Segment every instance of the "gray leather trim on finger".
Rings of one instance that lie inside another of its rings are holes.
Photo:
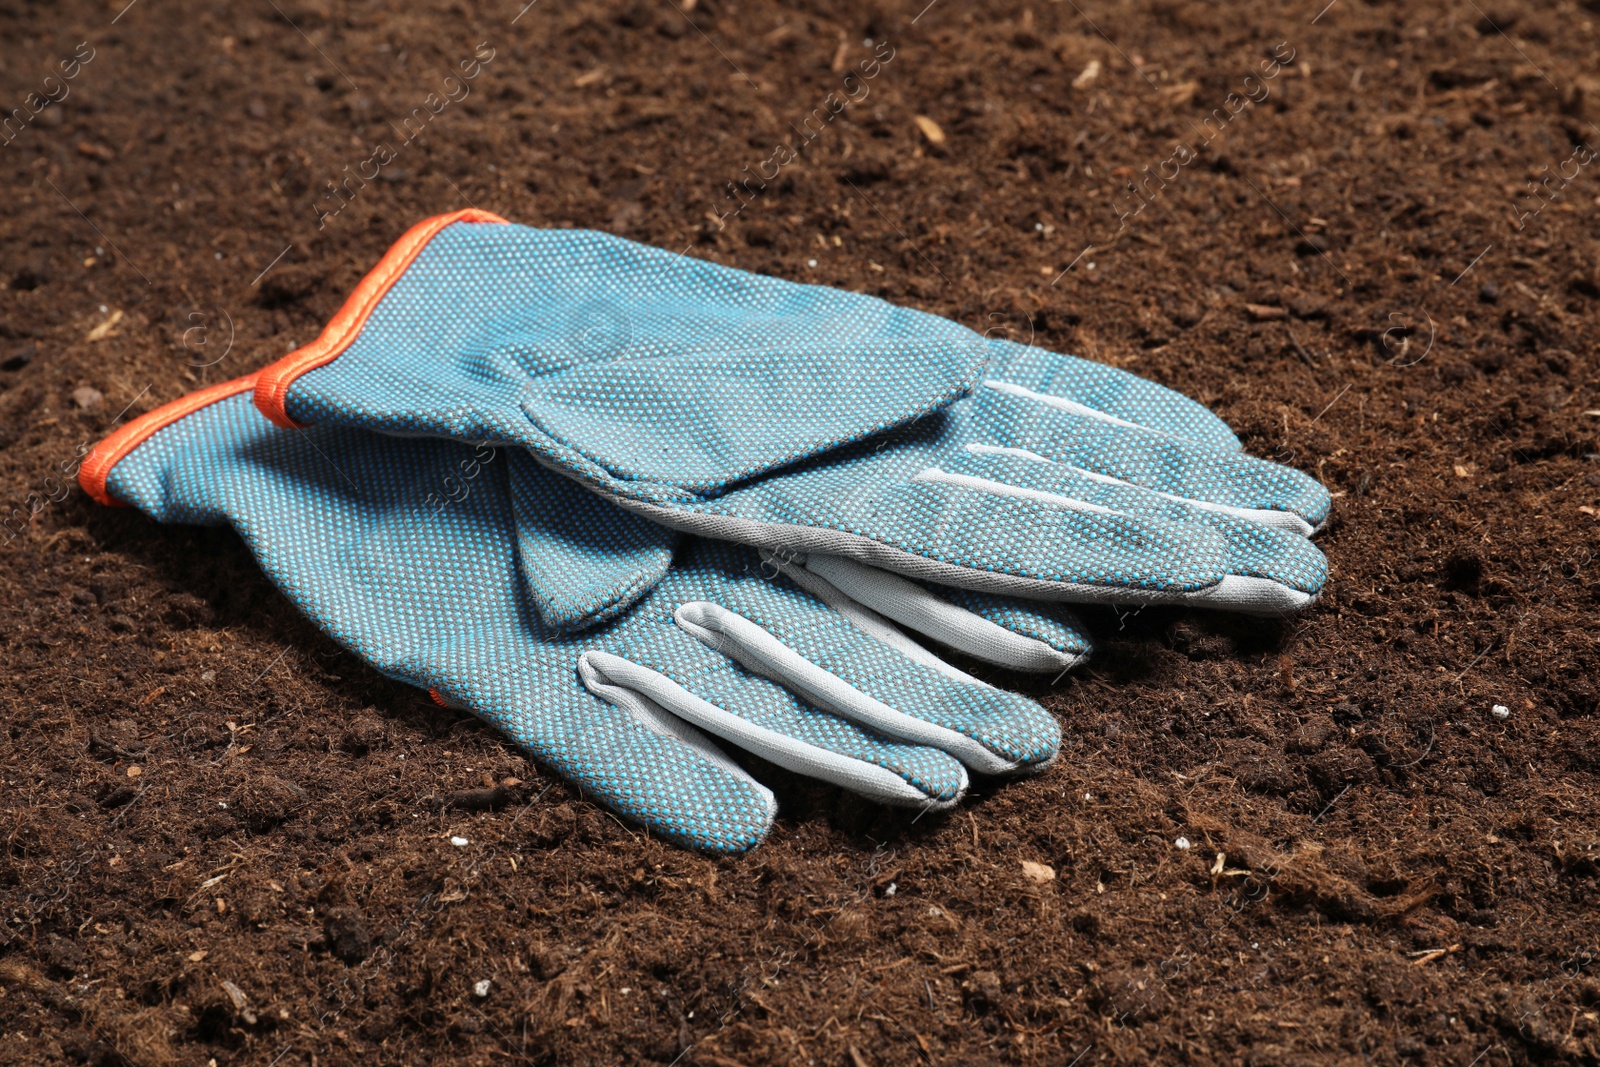
[[[1217,585],[1205,590],[1187,595],[1182,602],[1192,606],[1215,608],[1258,616],[1277,616],[1293,614],[1306,609],[1318,599],[1318,594],[1305,593],[1270,579],[1240,575],[1228,575]]]
[[[722,606],[703,601],[681,604],[674,613],[678,625],[708,646],[761,675],[782,684],[814,704],[860,725],[892,738],[941,750],[976,772],[993,775],[1016,774],[1018,762],[1004,758],[973,737],[901,712],[857,689],[795,652],[757,624]]]
[[[988,687],[988,683],[969,675],[922,646],[900,630],[889,620],[845,594],[832,583],[802,565],[807,557],[786,552],[781,560],[776,553],[762,550],[762,557],[798,586],[850,621],[859,630],[910,659],[952,680]]]
[[[1056,673],[1071,669],[1087,657],[1083,654],[1068,654],[1034,638],[1018,634],[956,605],[902,577],[839,557],[813,553],[804,560],[804,568],[842,589],[849,588],[849,597],[917,633],[983,661],[1022,671]]]
[[[637,693],[701,729],[797,774],[835,784],[859,795],[893,806],[939,811],[953,807],[967,791],[965,779],[954,797],[940,802],[886,768],[812,746],[753,723],[708,702],[662,674],[608,653],[591,650],[579,658],[580,675],[587,685],[612,686]]]
[[[611,683],[592,665],[580,657],[578,671],[580,678],[589,691],[625,711],[652,733],[681,742],[722,771],[747,783],[765,798],[768,811],[768,827],[777,814],[777,802],[773,793],[734,761],[705,733],[687,721],[673,714],[641,693]]]

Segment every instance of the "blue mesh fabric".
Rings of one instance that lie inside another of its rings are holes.
[[[659,523],[705,535],[778,549],[833,552],[918,577],[995,593],[1117,602],[1200,595],[1233,574],[1280,583],[1303,600],[1321,589],[1327,567],[1314,547],[1203,508],[1171,506],[1170,495],[1220,507],[1297,515],[1310,530],[1328,515],[1327,491],[1301,473],[1243,455],[1231,430],[1198,403],[1113,368],[977,335],[951,323],[852,294],[744,274],[595,233],[460,223],[445,228],[385,297],[346,353],[292,383],[285,411],[301,423],[355,425],[401,436],[440,436],[524,445],[546,465]],[[618,610],[660,575],[648,552],[639,569],[570,598],[557,589],[543,599],[569,613]],[[929,472],[970,473],[975,466],[1005,473],[997,487],[1037,489],[1028,500]],[[969,446],[1006,449],[1051,461],[1056,474],[974,457]],[[1077,487],[1120,512],[1066,507],[1051,499]],[[951,389],[975,373],[984,382],[959,401]],[[1127,483],[1115,494],[1093,485],[1095,477]],[[604,513],[574,514],[574,522],[607,523]]]
[[[571,487],[518,451],[491,455],[448,441],[390,438],[335,426],[286,431],[267,424],[243,393],[214,403],[154,433],[111,469],[108,492],[163,522],[234,526],[270,577],[322,630],[390,677],[439,692],[453,704],[469,709],[604,803],[675,842],[712,851],[737,852],[758,844],[770,820],[766,797],[751,783],[586,691],[575,674],[579,655],[592,649],[612,653],[665,674],[695,695],[777,734],[890,771],[934,802],[953,800],[967,781],[963,766],[941,750],[890,739],[816,708],[787,689],[708,649],[673,622],[677,606],[701,600],[747,614],[795,649],[905,715],[946,726],[1025,764],[1053,758],[1060,738],[1054,720],[1030,700],[984,687],[954,683],[863,635],[788,581],[763,572],[755,553],[730,545],[692,539],[681,546],[663,579],[632,611],[578,636],[547,625],[528,605],[519,568],[516,513],[545,513],[551,503],[570,499]],[[600,578],[579,585],[606,586],[604,554]],[[567,561],[581,570],[581,550]]]
[[[1114,367],[1000,339],[990,339],[983,378],[1017,385],[1037,393],[1059,397],[1126,422],[1224,451],[1237,451],[1243,446],[1225,422],[1204,406],[1172,390]]]
[[[620,508],[569,479],[556,477],[531,462],[520,450],[497,449],[494,454],[509,466],[519,564],[526,592],[543,622],[556,629],[581,629],[615,617],[656,586],[666,574],[680,537],[677,532]],[[516,451],[516,463],[509,460],[509,451]]]
[[[531,418],[542,435],[620,477],[691,495],[707,492],[936,410],[968,388],[986,356],[981,342],[957,324],[866,296],[751,274],[590,231],[458,222],[435,235],[372,312],[357,339],[336,361],[303,377],[287,398],[287,414],[302,423],[361,422],[398,434],[440,434],[466,440],[508,437],[475,430],[491,405],[526,425]]]

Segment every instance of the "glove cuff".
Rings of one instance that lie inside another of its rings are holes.
[[[117,507],[128,506],[110,495],[106,484],[113,467],[154,434],[199,410],[232,396],[255,389],[258,374],[251,374],[196,391],[169,402],[133,420],[95,445],[80,466],[78,477],[79,484],[88,495],[102,505]]]
[[[489,212],[477,209],[465,209],[429,218],[415,225],[402,236],[364,278],[316,340],[290,353],[259,372],[254,399],[256,406],[273,424],[286,428],[304,428],[286,413],[287,393],[294,381],[306,373],[333,361],[356,340],[375,308],[432,240],[447,227],[457,222],[509,224],[508,220]]]

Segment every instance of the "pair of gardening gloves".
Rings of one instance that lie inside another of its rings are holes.
[[[978,335],[954,323],[865,296],[753,275],[588,231],[531,229],[474,210],[425,220],[394,245],[316,342],[256,374],[203,390],[147,414],[100,443],[81,468],[80,483],[101,503],[133,505],[159,521],[233,526],[269,576],[319,627],[381,672],[485,719],[595,799],[670,841],[711,852],[738,853],[760,843],[776,816],[774,795],[731,749],[888,804],[940,811],[958,803],[972,774],[1020,776],[1045,768],[1059,752],[1060,726],[1038,703],[972,678],[921,641],[1012,669],[1060,673],[1089,654],[1090,637],[1066,604],[1190,604],[1257,614],[1292,613],[1317,598],[1327,565],[1309,538],[1327,519],[1329,494],[1305,474],[1245,455],[1228,426],[1197,403],[1117,369]]]

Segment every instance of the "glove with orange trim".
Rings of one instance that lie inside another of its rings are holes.
[[[655,585],[609,622],[579,634],[545,624],[524,597],[522,546],[533,538],[547,566],[585,566],[595,546],[563,539],[563,523],[602,508],[615,546],[652,527],[539,466],[521,449],[480,449],[444,440],[390,438],[338,426],[295,431],[273,427],[251,404],[252,377],[199,392],[143,416],[98,445],[80,469],[80,484],[103,504],[127,503],[162,522],[233,526],[277,586],[325,632],[391,678],[424,688],[499,727],[522,747],[613,809],[679,844],[717,852],[742,852],[760,842],[775,816],[773,793],[721,750],[724,744],[885,803],[936,810],[956,804],[972,772],[1017,775],[1044,767],[1058,752],[1059,728],[1037,703],[981,683],[938,659],[815,573],[724,543],[687,538]]]
[[[1327,518],[1329,494],[1298,471],[1243,455],[1236,437],[1210,412],[1175,393],[1111,368],[979,336],[956,324],[860,295],[753,275],[592,232],[524,228],[478,211],[419,223],[385,257],[318,341],[261,373],[256,403],[278,425],[354,425],[398,436],[436,436],[525,447],[546,466],[665,527],[770,549],[797,565],[850,568],[874,580],[889,570],[914,581],[1037,600],[1125,604],[1188,603],[1266,614],[1297,610],[1314,601],[1326,577],[1326,561],[1306,538]],[[651,574],[616,589],[615,607],[651,585]]]

